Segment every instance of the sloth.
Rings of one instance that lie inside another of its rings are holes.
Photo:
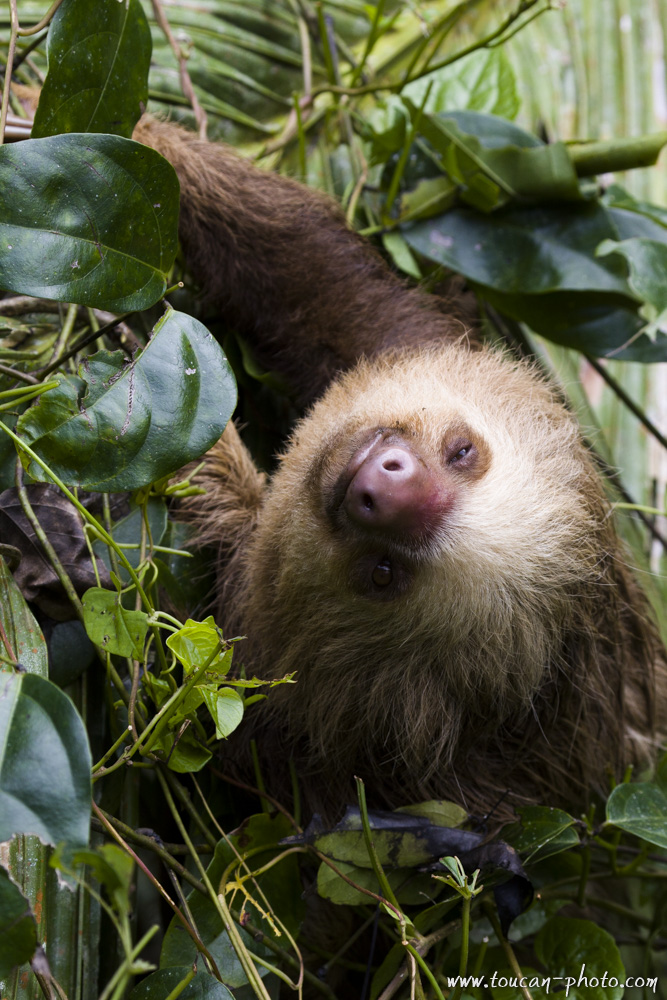
[[[502,815],[523,802],[581,808],[608,791],[630,765],[647,766],[656,752],[666,715],[665,655],[644,596],[636,583],[613,525],[603,484],[571,413],[533,364],[478,344],[438,299],[402,282],[369,244],[350,229],[332,200],[287,178],[261,171],[222,145],[203,142],[179,126],[144,117],[134,137],[167,157],[181,183],[180,239],[186,260],[207,305],[247,340],[259,361],[288,380],[294,399],[307,408],[270,477],[258,471],[232,423],[209,453],[197,480],[207,493],[184,504],[182,514],[198,528],[198,543],[215,553],[217,619],[227,635],[244,634],[242,657],[248,673],[275,679],[295,670],[295,684],[277,687],[242,727],[239,744],[256,735],[269,791],[284,796],[289,789],[288,760],[293,759],[307,810],[334,818],[354,796],[354,775],[364,778],[371,806],[387,808],[434,797],[457,801],[471,813]],[[231,759],[242,760],[245,748],[231,745]]]

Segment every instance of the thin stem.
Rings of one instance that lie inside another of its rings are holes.
[[[0,112],[0,144],[4,144],[5,130],[10,98],[11,80],[17,37],[19,30],[19,25],[17,7],[17,0],[9,0],[10,12],[10,35],[7,58],[5,69],[4,82]]]
[[[58,8],[62,2],[62,0],[54,0],[54,1],[44,17],[35,25],[29,28],[20,29],[19,27],[17,33],[21,36],[29,36],[37,33],[47,26]],[[14,0],[10,0],[10,4],[16,1]]]

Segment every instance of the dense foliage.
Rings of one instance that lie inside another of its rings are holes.
[[[587,817],[532,806],[489,842],[494,817],[473,821],[451,802],[413,804],[390,816],[368,814],[361,783],[358,804],[333,831],[308,826],[258,792],[250,801],[225,781],[222,742],[270,692],[261,679],[245,676],[235,638],[223,637],[213,618],[181,621],[172,612],[205,604],[204,561],[187,550],[188,529],[169,518],[169,501],[194,489],[173,475],[217,440],[236,405],[235,377],[217,341],[224,341],[241,387],[244,410],[261,414],[254,438],[261,462],[276,444],[260,423],[286,425],[293,413],[271,373],[260,372],[233,331],[202,326],[190,288],[177,261],[178,184],[170,164],[129,138],[148,97],[188,111],[198,127],[241,144],[339,195],[352,222],[376,239],[398,270],[436,290],[454,272],[476,293],[487,333],[526,352],[531,331],[589,355],[647,362],[667,360],[667,211],[612,185],[603,190],[595,176],[654,162],[667,135],[594,143],[547,142],[513,122],[519,107],[515,76],[502,44],[549,3],[417,5],[416,13],[379,0],[377,6],[206,3],[168,8],[179,31],[171,33],[159,3],[62,0],[37,48],[23,32],[45,12],[21,2],[4,54],[17,82],[36,83],[49,63],[31,139],[21,124],[20,92],[5,91],[1,123],[21,141],[0,147],[0,315],[0,837],[6,870],[0,867],[0,988],[2,996],[153,999],[275,996],[281,981],[329,998],[336,993],[312,971],[319,964],[343,969],[340,997],[540,998],[560,988],[581,999],[634,997],[666,990],[667,765],[646,781],[622,783]],[[301,965],[302,878],[357,921],[337,951]]]

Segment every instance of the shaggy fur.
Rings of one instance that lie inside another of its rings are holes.
[[[144,120],[136,136],[165,154],[176,167],[182,186],[181,238],[186,256],[208,299],[254,346],[264,363],[288,376],[301,400],[321,396],[297,428],[274,476],[266,488],[233,428],[213,447],[201,480],[210,492],[188,505],[202,532],[201,541],[219,546],[220,624],[249,636],[243,655],[250,673],[272,678],[297,670],[298,684],[276,689],[256,718],[256,732],[274,791],[284,795],[278,772],[290,755],[295,759],[309,809],[335,815],[353,797],[353,774],[366,778],[372,805],[393,806],[431,797],[450,797],[473,811],[486,812],[509,790],[508,803],[543,801],[579,809],[631,763],[650,762],[666,712],[664,652],[616,536],[601,483],[571,416],[535,370],[500,353],[470,348],[457,321],[442,315],[432,300],[402,285],[367,244],[349,230],[332,202],[286,179],[260,172],[222,147],[209,145],[170,125]],[[427,542],[368,536],[339,516],[337,484],[359,441],[378,428],[396,433],[416,449],[451,493],[452,507]],[[442,457],[449,436],[462,426],[484,457],[474,474],[453,479]],[[368,569],[386,554],[400,571],[401,585],[377,595],[367,583]]]

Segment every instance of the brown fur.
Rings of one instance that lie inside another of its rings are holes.
[[[295,757],[309,807],[333,814],[352,798],[352,775],[365,777],[373,805],[392,806],[429,797],[453,798],[471,810],[488,811],[509,788],[510,801],[582,807],[630,764],[650,762],[666,713],[664,652],[613,527],[601,483],[571,416],[533,368],[496,352],[473,349],[429,298],[401,284],[369,246],[348,229],[332,202],[284,178],[262,173],[222,147],[209,145],[170,125],[145,120],[136,134],[172,161],[182,182],[181,236],[185,254],[208,299],[253,345],[265,363],[287,375],[302,399],[321,397],[297,428],[267,489],[233,428],[208,455],[206,499],[189,503],[206,543],[214,541],[221,551],[219,619],[225,628],[250,636],[244,653],[249,671],[267,677],[297,670],[298,685],[275,689],[256,729],[275,790],[281,791],[278,771],[290,754]],[[453,505],[434,536],[421,546],[396,538],[371,539],[335,515],[337,484],[359,438],[379,427],[397,431],[441,477],[447,436],[463,425],[478,443],[485,460],[452,488]],[[404,574],[403,587],[380,598],[354,584],[363,568],[387,553]]]

